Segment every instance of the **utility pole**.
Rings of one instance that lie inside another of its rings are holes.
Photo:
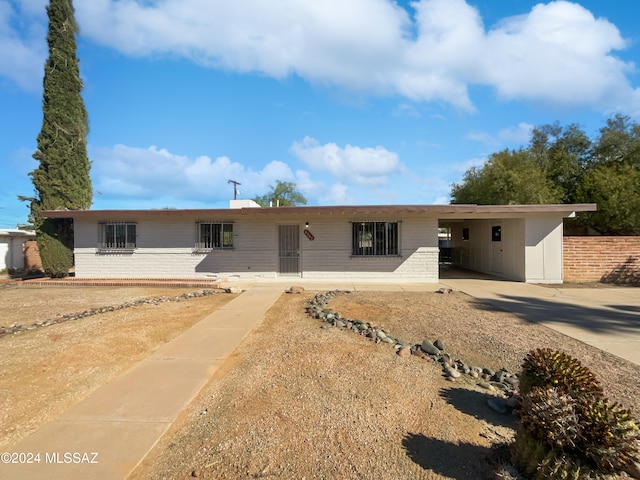
[[[234,200],[238,199],[237,198],[237,196],[240,192],[238,188],[236,187],[239,185],[241,185],[241,183],[237,181],[233,180],[228,180],[228,184],[229,183],[234,185]]]

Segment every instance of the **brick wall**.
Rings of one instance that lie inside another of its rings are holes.
[[[563,243],[563,265],[565,282],[582,282],[601,281],[611,283],[640,283],[640,236],[602,236],[598,237],[566,236]]]
[[[25,270],[42,270],[42,265],[38,247],[36,240],[31,240],[24,243]]]

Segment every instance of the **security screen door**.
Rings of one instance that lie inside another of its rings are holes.
[[[279,274],[299,274],[300,245],[299,230],[299,225],[279,225]]]

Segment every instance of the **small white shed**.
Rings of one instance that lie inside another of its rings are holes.
[[[36,236],[34,232],[27,231],[19,229],[0,229],[0,270],[22,270],[25,266],[25,242],[31,240],[35,240]]]

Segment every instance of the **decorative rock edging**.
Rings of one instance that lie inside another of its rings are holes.
[[[305,308],[307,315],[326,323],[320,327],[324,329],[335,327],[351,331],[368,338],[377,343],[386,343],[393,347],[397,355],[404,357],[414,356],[434,364],[439,364],[446,379],[453,382],[457,381],[464,376],[477,381],[476,385],[487,390],[503,394],[504,398],[497,397],[487,400],[487,404],[496,412],[505,414],[510,413],[515,415],[517,403],[519,382],[518,374],[510,373],[507,369],[503,368],[497,371],[467,364],[460,359],[456,359],[446,352],[444,342],[440,339],[433,340],[425,339],[420,343],[410,343],[395,337],[385,327],[361,320],[344,318],[336,311],[327,307],[328,301],[340,294],[348,294],[352,292],[335,290],[316,295],[310,300]],[[451,293],[450,288],[445,291],[441,289],[435,293]]]
[[[165,296],[153,298],[145,298],[110,306],[97,307],[80,312],[59,315],[51,319],[38,321],[30,325],[25,325],[18,323],[8,326],[0,326],[0,337],[11,334],[15,334],[61,323],[68,321],[77,320],[104,313],[111,312],[142,305],[157,305],[169,302],[178,302],[195,298],[216,294],[215,290],[206,289],[201,291],[186,293],[172,297]],[[224,292],[231,293],[238,293],[227,288]]]

